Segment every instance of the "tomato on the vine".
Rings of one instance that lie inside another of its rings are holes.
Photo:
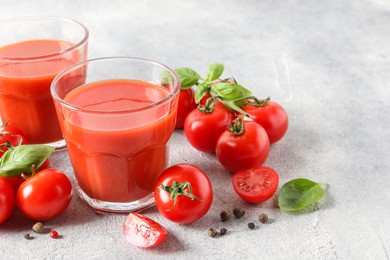
[[[7,179],[7,177],[0,176],[0,224],[4,223],[11,215],[15,207],[15,192],[13,188],[11,183]]]
[[[128,215],[125,220],[123,227],[123,231],[126,241],[136,246],[148,248],[156,246],[160,244],[164,240],[168,233],[166,229],[161,225],[155,221],[137,212],[133,212]]]
[[[211,206],[213,198],[213,190],[209,179],[205,173],[202,170],[195,166],[190,164],[178,164],[166,169],[160,176],[157,181],[154,191],[156,206],[160,213],[166,218],[174,222],[184,224],[191,223],[201,218],[207,213]]]
[[[219,138],[216,147],[216,155],[220,163],[227,169],[232,172],[236,172],[242,170],[262,165],[266,160],[269,154],[270,146],[268,137],[263,127],[254,122],[243,122],[241,116],[233,121],[231,128],[230,128],[222,133]]]
[[[263,202],[271,198],[277,190],[279,181],[279,177],[276,171],[269,167],[263,166],[259,166],[261,167],[252,168],[240,171],[234,174],[232,181],[233,186],[236,193],[243,199],[248,202],[253,203],[258,203]]]
[[[197,107],[194,97],[194,90],[191,88],[187,88],[185,89],[181,89],[179,94],[179,98],[177,112],[175,129],[179,129],[183,128],[185,119],[189,113]]]
[[[198,109],[193,110],[187,117],[184,123],[184,132],[187,139],[192,146],[198,150],[203,152],[207,152],[214,153],[215,151],[217,141],[220,135],[224,132],[226,128],[230,123],[234,116],[232,112],[220,102],[216,102],[211,112],[208,112],[206,107],[206,112],[203,112]]]
[[[28,144],[27,138],[25,134],[19,129],[8,124],[4,124],[6,125],[0,126],[0,156],[1,158],[4,153],[4,152],[8,150],[9,146],[9,145],[16,146],[20,144]]]
[[[69,205],[72,198],[72,188],[71,183],[65,174],[53,168],[47,168],[33,175],[21,184],[16,194],[17,203],[19,210],[26,216],[32,219],[42,221],[49,220],[63,213]]]
[[[270,101],[258,106],[251,104],[247,105],[242,109],[250,115],[250,118],[245,118],[245,120],[252,120],[261,125],[266,131],[269,138],[271,144],[276,142],[280,140],[285,134],[288,128],[288,117],[286,111],[277,102]]]

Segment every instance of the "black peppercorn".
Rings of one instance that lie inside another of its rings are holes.
[[[229,211],[223,211],[220,213],[220,217],[222,221],[223,222],[224,222],[228,221],[231,217],[231,215]]]
[[[254,229],[255,228],[255,224],[253,222],[249,222],[251,223],[248,223],[248,228],[250,229]]]
[[[225,235],[226,234],[228,230],[225,228],[221,228],[220,231],[220,235]]]
[[[208,231],[208,235],[211,237],[216,237],[217,236],[217,232],[214,228],[210,228]]]
[[[244,216],[245,212],[245,211],[240,208],[234,208],[233,211],[233,215],[234,215],[236,219],[238,219]]]
[[[264,224],[265,223],[267,223],[268,219],[268,218],[267,214],[263,213],[259,215],[259,221]]]

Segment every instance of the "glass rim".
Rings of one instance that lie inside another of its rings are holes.
[[[14,61],[25,62],[41,60],[49,59],[53,57],[59,56],[65,54],[74,50],[85,44],[88,40],[89,36],[89,31],[86,26],[79,22],[75,20],[69,18],[57,16],[24,16],[26,17],[21,17],[0,21],[0,27],[4,25],[23,21],[36,20],[54,20],[63,21],[74,24],[78,25],[83,31],[84,35],[81,40],[70,47],[60,51],[45,55],[34,56],[26,57],[14,57],[0,56],[0,61],[6,62],[7,61]],[[5,46],[3,44],[0,48]]]
[[[66,68],[56,75],[51,84],[50,88],[51,94],[54,100],[58,102],[62,105],[75,111],[79,111],[88,113],[105,114],[117,114],[128,113],[146,110],[157,106],[167,101],[172,99],[179,91],[181,85],[179,77],[175,71],[169,67],[159,62],[152,60],[143,58],[124,56],[113,56],[109,57],[104,57],[91,59],[77,63],[71,66]],[[142,62],[151,64],[156,65],[165,69],[172,75],[174,80],[173,83],[174,86],[172,91],[170,91],[168,95],[161,99],[157,101],[147,105],[140,107],[128,109],[117,110],[107,111],[83,108],[79,106],[77,106],[65,101],[63,98],[59,97],[55,89],[58,82],[62,76],[76,68],[91,63],[107,60],[118,60],[120,59],[129,60]]]

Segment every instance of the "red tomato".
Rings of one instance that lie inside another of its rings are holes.
[[[72,198],[72,188],[71,183],[65,174],[52,168],[47,168],[37,173],[21,184],[17,192],[17,204],[20,211],[26,216],[32,219],[42,221],[49,220],[63,213],[69,205]]]
[[[256,123],[252,122],[244,122],[244,131],[240,134],[234,134],[227,130],[220,135],[216,147],[216,155],[220,163],[229,171],[234,172],[262,165],[266,160],[269,154],[270,146],[267,134],[263,127]]]
[[[154,189],[154,194],[157,210],[166,218],[177,223],[186,224],[191,223],[201,218],[207,213],[211,206],[213,198],[213,193],[211,184],[206,174],[194,165],[186,164],[178,164],[166,169],[160,176]],[[170,197],[173,192],[179,192],[175,200]],[[171,190],[172,192],[167,191],[167,189]]]
[[[26,136],[22,131],[17,128],[7,124],[5,126],[1,126],[0,129],[1,129],[0,136],[0,158],[4,153],[4,152],[8,150],[7,144],[7,140],[12,146],[16,146],[20,144],[27,144],[28,142]]]
[[[241,198],[248,202],[253,203],[258,203],[263,202],[271,198],[277,190],[279,181],[279,177],[276,171],[271,168],[264,166],[253,168],[240,171],[235,174],[232,179],[232,183],[235,191]]]
[[[4,223],[11,215],[15,207],[15,192],[11,184],[7,179],[7,177],[0,176],[0,224]]]
[[[214,153],[215,151],[217,141],[220,135],[225,131],[227,126],[230,125],[231,121],[234,116],[232,112],[221,103],[217,102],[212,112],[208,113],[202,112],[197,109],[193,110],[187,117],[184,123],[184,132],[187,139],[192,146],[197,149],[204,152],[209,152]]]
[[[13,188],[15,193],[16,193],[21,184],[26,180],[24,178],[20,176],[15,176],[17,177],[3,177],[6,178],[8,182],[12,185]]]
[[[249,114],[250,114],[251,118],[245,118],[245,120],[252,120],[261,125],[266,131],[268,135],[271,144],[276,142],[280,140],[285,134],[288,128],[288,117],[286,111],[277,103],[271,101],[262,106],[258,106],[248,105],[242,109]]]
[[[180,90],[178,106],[177,111],[176,124],[175,129],[179,129],[183,128],[185,119],[189,113],[197,107],[197,105],[195,102],[194,95],[194,91],[191,87],[186,89],[182,89]]]
[[[136,246],[143,247],[147,248],[156,246],[160,244],[164,240],[168,233],[165,228],[155,221],[137,212],[133,212],[128,215],[125,220],[123,227],[123,231],[126,241]]]

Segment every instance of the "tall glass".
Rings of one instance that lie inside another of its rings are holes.
[[[60,71],[76,63],[86,60],[87,54],[88,31],[85,26],[75,21],[59,17],[47,17],[24,17],[0,22],[0,110],[1,120],[3,124],[7,123],[20,129],[25,133],[29,143],[36,144],[49,144],[58,149],[66,147],[62,136],[50,91],[51,82]]]
[[[66,141],[69,154],[77,182],[77,189],[81,198],[96,211],[119,212],[128,212],[138,210],[149,206],[154,202],[153,189],[158,177],[167,166],[168,160],[168,143],[175,126],[180,82],[175,72],[166,66],[150,60],[126,57],[110,57],[91,60],[75,65],[61,72],[54,80],[51,87],[51,92],[54,99],[61,128]]]

